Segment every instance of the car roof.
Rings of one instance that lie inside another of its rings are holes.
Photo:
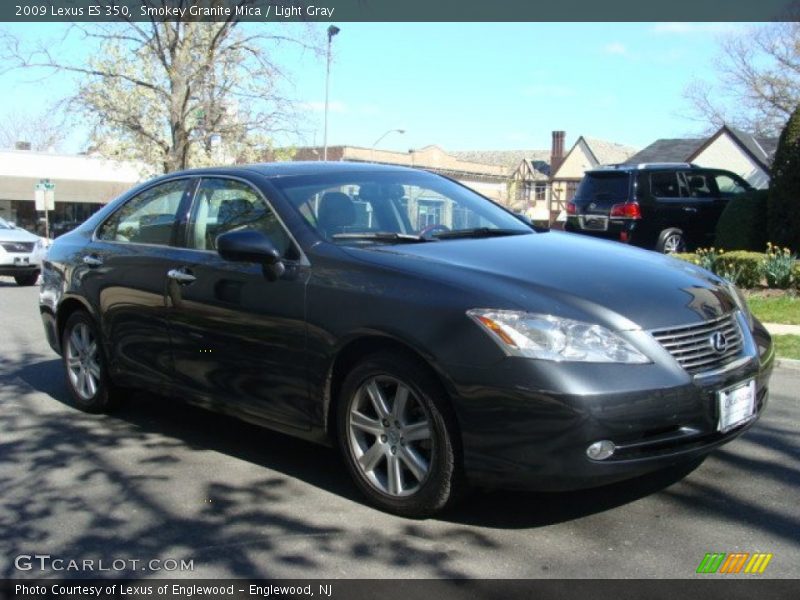
[[[189,175],[197,176],[226,174],[231,175],[242,175],[257,173],[268,178],[276,178],[308,175],[365,172],[412,172],[417,173],[421,170],[398,166],[362,162],[288,161],[286,162],[275,162],[191,169],[173,172],[158,178],[158,179]]]
[[[700,171],[707,171],[711,170],[718,171],[721,169],[713,169],[702,167],[694,163],[682,162],[663,162],[657,163],[635,163],[631,164],[627,163],[603,165],[587,170],[586,173],[605,173],[617,171],[627,173],[634,171],[640,171],[644,170],[653,171],[684,169],[688,169]]]

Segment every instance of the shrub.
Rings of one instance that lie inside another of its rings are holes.
[[[675,257],[705,268],[743,288],[754,288],[760,283],[762,274],[762,263],[765,257],[763,253],[744,251],[727,252],[713,248],[707,249],[700,248],[696,253],[675,254]]]
[[[767,209],[769,192],[765,190],[755,190],[747,194],[730,200],[721,215],[716,227],[715,247],[731,250],[746,250],[759,251],[764,248],[767,242]]]
[[[697,254],[695,253],[675,253],[670,256],[695,264],[699,264]]]
[[[795,109],[780,136],[772,167],[772,176],[768,203],[769,239],[782,246],[787,246],[796,251],[800,251],[800,105]]]
[[[761,264],[761,269],[769,288],[788,289],[795,279],[796,261],[796,256],[792,254],[788,248],[780,248],[768,242],[766,254]]]
[[[753,288],[759,285],[762,275],[761,264],[765,256],[759,252],[755,252],[736,250],[738,251],[727,252],[721,255],[718,259],[715,273],[731,281],[740,288]]]

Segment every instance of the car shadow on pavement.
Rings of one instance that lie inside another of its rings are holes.
[[[135,391],[127,391],[121,404],[111,415],[102,418],[115,419],[133,425],[140,431],[170,439],[174,445],[214,451],[282,473],[363,505],[364,501],[352,483],[336,450],[311,443],[183,403],[179,400]],[[501,528],[539,527],[583,517],[638,500],[668,487],[688,475],[699,463],[690,464],[585,492],[533,493],[510,491],[472,491],[458,505],[441,515],[440,519],[446,522]],[[56,359],[23,366],[16,375],[30,386],[71,408],[60,359]],[[175,460],[166,452],[146,459],[152,464],[166,463]]]
[[[5,466],[0,481],[0,527],[4,532],[0,550],[9,557],[33,548],[59,549],[52,539],[53,521],[66,518],[79,524],[65,546],[73,556],[158,557],[187,555],[230,576],[262,577],[292,569],[319,569],[344,558],[377,567],[412,568],[428,577],[466,577],[447,550],[449,541],[477,550],[491,550],[498,545],[490,536],[467,526],[510,529],[538,528],[587,517],[658,493],[660,501],[680,505],[690,514],[703,514],[710,506],[732,519],[756,508],[753,525],[781,537],[797,536],[799,524],[793,513],[738,499],[730,489],[694,476],[680,482],[697,463],[593,490],[566,493],[476,492],[436,519],[422,522],[378,514],[378,528],[363,513],[371,510],[356,491],[335,451],[162,397],[133,392],[113,415],[88,415],[70,408],[60,360],[43,360],[41,355],[22,355],[11,361],[0,357],[0,387],[7,402],[0,414],[0,455]],[[800,475],[793,465],[770,471],[769,464],[735,463],[738,478],[766,472],[797,485]],[[776,452],[795,452],[783,437],[764,428],[742,438]],[[204,452],[211,450],[236,460],[215,459],[208,464],[230,463],[230,470],[241,469],[243,477],[204,471]],[[353,508],[341,508],[337,499],[325,499],[296,482],[300,481],[356,504]],[[9,565],[0,567],[0,576],[21,575]],[[186,479],[187,469],[199,469],[199,480]],[[193,481],[192,492],[179,489],[179,481]],[[263,477],[242,462],[264,467]],[[303,502],[315,503],[316,510],[304,510]]]

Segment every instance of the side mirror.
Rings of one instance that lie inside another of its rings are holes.
[[[239,230],[225,233],[217,237],[216,244],[218,253],[223,259],[234,262],[251,262],[263,264],[265,276],[272,281],[283,275],[285,271],[285,267],[281,259],[281,255],[266,235],[262,232],[250,230]]]
[[[254,262],[264,264],[273,264],[281,260],[280,254],[266,235],[260,232],[251,230],[240,230],[225,233],[217,237],[216,244],[218,252],[223,259],[234,262]]]

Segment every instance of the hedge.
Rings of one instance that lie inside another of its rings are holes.
[[[740,288],[754,288],[762,281],[761,264],[765,257],[763,253],[738,250],[711,255],[714,260],[709,260],[709,252],[705,255],[711,264],[704,264],[703,255],[696,253],[686,253],[673,255],[676,257],[698,265],[704,266],[716,274],[732,281]]]

